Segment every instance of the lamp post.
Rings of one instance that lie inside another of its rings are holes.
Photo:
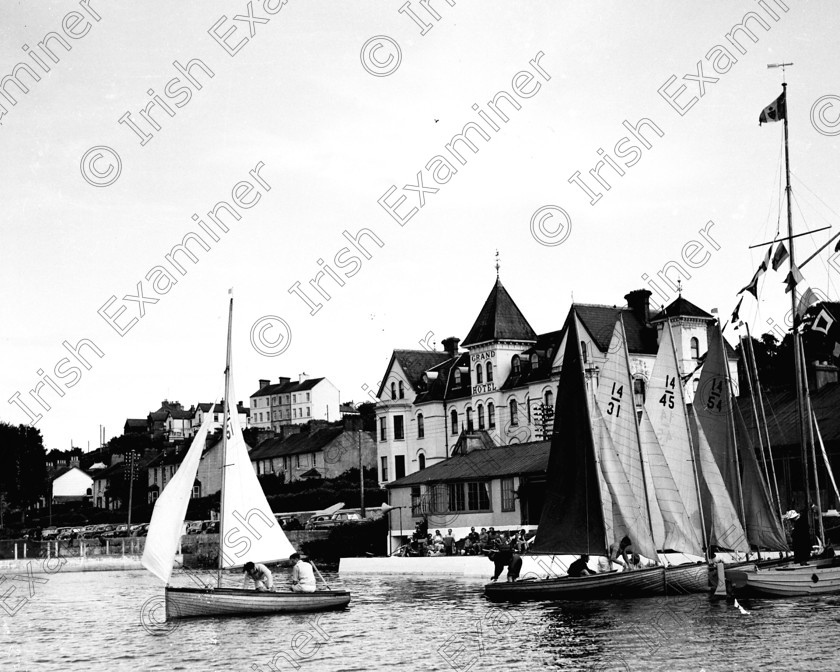
[[[388,555],[390,556],[393,552],[391,546],[391,536],[390,513],[393,510],[400,510],[400,528],[399,526],[400,533],[400,537],[402,532],[402,517],[401,512],[404,507],[400,506],[395,507],[385,503],[383,503],[380,508],[383,514],[388,514]]]

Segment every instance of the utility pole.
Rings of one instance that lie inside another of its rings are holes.
[[[356,426],[356,432],[359,457],[360,485],[360,505],[361,517],[365,518],[365,505],[364,501],[365,495],[364,472],[361,435],[362,433],[362,420],[360,415],[358,420],[354,422],[354,426]]]

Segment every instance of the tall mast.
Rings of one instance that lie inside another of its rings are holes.
[[[746,526],[746,520],[744,504],[742,478],[734,420],[735,395],[729,371],[729,361],[727,356],[726,343],[723,337],[718,320],[718,334],[720,341],[721,354],[723,361],[724,376],[726,385],[728,403],[729,429],[733,444],[733,451],[736,469],[740,519],[742,524]]]
[[[225,379],[225,388],[223,402],[223,420],[221,466],[220,516],[219,525],[219,551],[217,585],[221,589],[224,552],[224,508],[225,476],[227,456],[227,441],[230,428],[229,406],[230,392],[232,321],[233,298],[229,303],[229,319],[227,337]]]
[[[815,448],[814,433],[813,429],[814,425],[813,411],[811,405],[807,377],[803,382],[806,398],[806,412],[808,419],[808,430],[810,445],[810,454],[813,467],[814,487],[816,495],[815,508],[816,521],[815,531],[822,543],[825,537],[824,523],[823,522],[819,494],[820,490],[818,470]],[[804,347],[800,342],[801,350],[800,354],[804,366]]]

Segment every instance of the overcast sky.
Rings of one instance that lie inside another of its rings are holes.
[[[17,70],[29,93],[7,81],[0,128],[3,239],[0,248],[0,364],[4,421],[28,422],[14,394],[37,414],[47,447],[98,446],[98,425],[106,425],[106,438],[119,434],[126,417],[144,417],[165,398],[190,405],[221,394],[228,288],[234,287],[234,371],[238,399],[247,400],[261,378],[325,376],[340,388],[342,401],[367,399],[363,386],[376,387],[394,348],[416,348],[431,330],[433,342],[451,335],[464,339],[495,279],[495,250],[499,249],[502,281],[537,332],[560,329],[571,301],[616,304],[687,249],[705,264],[690,270],[683,295],[699,306],[729,314],[764,253],[747,247],[776,236],[783,124],[758,125],[758,114],[781,93],[781,72],[767,63],[794,62],[788,73],[795,226],[800,230],[838,224],[838,151],[840,7],[828,2],[734,2],[479,2],[431,0],[439,20],[414,1],[408,9],[431,27],[424,35],[399,0],[345,3],[290,0],[274,16],[254,1],[250,28],[245,2],[74,3],[3,3],[0,9],[0,77],[25,61],[41,81]],[[757,302],[745,298],[742,314],[761,333],[767,320],[783,321],[786,306],[781,273],[767,273]],[[182,276],[164,258],[191,231],[202,234],[194,212],[219,236],[193,265],[182,256]],[[205,215],[243,180],[241,218],[222,234]],[[601,148],[625,174],[606,167],[600,173],[611,186],[595,204],[569,178],[578,170],[590,186]],[[468,122],[478,122],[490,137],[473,154],[460,143],[463,165],[445,148]],[[803,269],[807,282],[837,299],[837,282],[826,253]],[[650,145],[620,159],[614,146],[642,118],[656,124],[641,131]],[[334,257],[349,244],[342,235],[367,228],[384,243],[363,242],[371,258]],[[758,43],[739,33],[743,54],[725,37],[751,10],[767,23],[768,31],[752,21]],[[61,345],[89,339],[105,356],[82,349],[91,369],[82,369]],[[167,85],[190,60],[199,58],[213,78],[194,65],[186,95]],[[322,259],[345,285],[322,279],[329,302],[310,286]],[[532,234],[532,217],[547,204],[563,209],[572,220],[571,231],[556,209],[543,211],[542,229],[543,245]],[[324,305],[315,315],[289,289],[297,282]],[[378,202],[392,188],[397,217],[419,208],[402,227]],[[155,130],[139,115],[154,95],[160,95],[173,117],[158,105],[150,113],[161,129]],[[501,90],[519,103],[518,111],[500,99],[506,123],[487,106]],[[800,240],[800,260],[833,234],[825,232]],[[41,381],[41,369],[62,393],[42,385],[43,409],[28,393]],[[425,166],[443,154],[457,173],[437,172]],[[252,344],[253,325],[268,327],[255,342],[264,353],[288,347],[277,357],[262,355]],[[54,36],[46,41],[58,64],[38,45],[49,32],[60,32],[70,52]],[[281,339],[281,323],[259,320],[276,315],[291,329],[291,341]],[[119,119],[128,112],[147,142]],[[170,269],[170,285],[161,273],[146,280],[155,265]],[[725,45],[738,62],[728,64],[715,45]],[[139,282],[149,303],[131,301]],[[425,190],[410,189],[421,172]],[[718,249],[699,236],[705,227]]]

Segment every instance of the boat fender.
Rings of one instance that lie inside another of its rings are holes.
[[[815,572],[811,577],[812,582],[815,584],[819,581],[819,578],[817,574]]]

